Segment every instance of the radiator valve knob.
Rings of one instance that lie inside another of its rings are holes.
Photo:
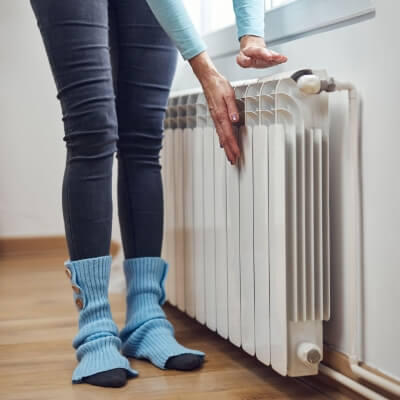
[[[306,365],[309,366],[313,366],[319,363],[322,359],[322,353],[320,348],[316,345],[312,343],[303,342],[298,346],[297,351],[297,355],[300,360]]]
[[[321,82],[320,78],[315,75],[302,75],[297,81],[297,85],[300,91],[301,91],[306,94],[316,94],[320,93],[321,89]]]

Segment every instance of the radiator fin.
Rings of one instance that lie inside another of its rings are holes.
[[[229,330],[228,327],[228,267],[227,244],[227,199],[226,162],[225,153],[219,146],[218,137],[214,131],[214,193],[215,215],[215,255],[216,277],[216,295],[217,331],[223,338],[227,339]]]
[[[193,209],[193,132],[191,128],[185,128],[183,136],[183,192],[184,214],[184,241],[185,246],[184,251],[185,287],[184,291],[185,295],[185,309],[189,316],[194,317],[195,315],[195,288],[193,247],[194,243],[193,236],[194,232]],[[169,210],[167,206],[165,210]]]
[[[230,341],[237,346],[241,346],[241,307],[240,303],[241,297],[240,270],[240,261],[239,248],[240,248],[239,237],[239,170],[226,162],[227,184],[227,231],[228,287],[228,307],[229,337]],[[237,131],[235,130],[237,136]]]
[[[269,247],[267,244],[269,240],[269,220],[268,165],[269,161],[268,146],[268,128],[265,126],[255,126],[253,129],[253,178],[255,183],[253,186],[254,220],[254,281],[255,327],[255,339],[256,355],[259,360],[266,364],[270,364],[270,351],[269,344],[270,340],[269,331],[269,297]]]
[[[184,242],[185,238],[184,233],[184,218],[183,195],[183,170],[182,166],[183,160],[183,131],[180,127],[174,130],[174,162],[173,169],[174,173],[175,207],[175,277],[176,299],[176,305],[181,311],[185,311],[185,287],[184,282],[185,277],[184,260]]]
[[[306,174],[307,178],[306,183],[306,234],[308,239],[306,249],[306,261],[307,269],[306,273],[307,291],[307,320],[315,320],[315,285],[314,262],[314,168],[313,139],[314,131],[310,129],[306,131]]]
[[[204,181],[203,193],[204,201],[204,246],[205,278],[206,292],[205,298],[206,306],[206,324],[211,330],[216,331],[216,280],[215,247],[215,214],[214,191],[214,129],[211,127],[204,127],[203,135]]]
[[[193,130],[194,141],[193,142],[193,146],[195,150],[193,154],[193,201],[194,211],[193,215],[194,227],[193,245],[194,253],[194,259],[196,302],[196,310],[195,317],[199,322],[204,324],[206,319],[205,314],[205,280],[204,247],[204,212],[203,189],[203,128],[198,127]]]

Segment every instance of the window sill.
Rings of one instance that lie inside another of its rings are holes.
[[[298,0],[270,10],[265,13],[265,38],[269,46],[275,45],[298,39],[307,36],[349,25],[375,17],[375,0]],[[238,43],[236,33],[236,26],[234,25],[228,27],[204,36],[210,56],[214,58],[220,58],[237,53]]]

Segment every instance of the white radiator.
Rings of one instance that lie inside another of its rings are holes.
[[[235,128],[242,152],[241,166],[231,166],[221,148],[204,97],[200,91],[173,93],[169,100],[165,123],[165,137],[161,158],[164,188],[165,211],[163,257],[171,263],[166,285],[168,301],[261,361],[283,375],[298,376],[317,374],[322,355],[322,320],[329,320],[330,308],[329,249],[328,94],[308,95],[298,89],[297,80],[287,73],[258,80],[233,84],[244,125]],[[327,78],[324,71],[312,72],[323,80]]]

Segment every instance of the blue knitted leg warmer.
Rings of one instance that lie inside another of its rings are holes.
[[[135,377],[139,373],[130,367],[128,359],[120,354],[121,342],[117,326],[112,318],[108,295],[108,290],[111,266],[111,256],[91,258],[65,262],[66,272],[71,281],[75,304],[79,312],[79,330],[72,343],[79,363],[73,372],[72,383],[84,383],[84,378],[100,372],[118,368],[126,369],[127,378]]]
[[[161,307],[166,300],[165,281],[168,270],[169,264],[159,257],[142,257],[140,258],[129,258],[124,261],[124,271],[127,287],[127,310],[125,327],[121,330],[120,335],[122,342],[122,353],[129,357],[147,359],[161,369],[167,369],[166,365],[169,358],[186,354],[191,354],[203,360],[205,353],[187,348],[179,344],[175,339],[173,326],[166,318],[165,314]]]

